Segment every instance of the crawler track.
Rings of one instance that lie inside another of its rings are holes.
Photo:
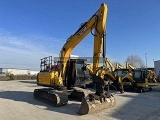
[[[35,89],[34,92],[34,98],[43,102],[51,105],[57,107],[66,105],[68,102],[68,96],[65,92],[61,91],[58,91],[53,89],[47,88],[49,89]]]

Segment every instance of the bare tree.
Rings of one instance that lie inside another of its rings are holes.
[[[127,62],[131,64],[137,68],[144,68],[145,66],[144,61],[142,61],[142,59],[137,55],[130,55],[132,56],[128,56],[125,62]]]

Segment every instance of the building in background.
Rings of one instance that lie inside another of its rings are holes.
[[[160,77],[160,60],[156,60],[158,61],[154,61],[154,66],[155,74]]]
[[[27,69],[23,69],[9,68],[0,68],[0,74],[7,74],[20,75],[38,75],[36,74],[40,71],[34,71]]]

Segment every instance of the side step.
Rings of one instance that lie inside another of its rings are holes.
[[[63,106],[67,104],[68,102],[68,95],[65,93],[67,92],[59,91],[49,88],[44,88],[46,89],[35,89],[34,92],[34,98],[41,101],[56,107]]]

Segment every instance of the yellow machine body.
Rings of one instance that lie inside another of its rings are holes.
[[[137,83],[136,86],[139,87],[144,88],[148,88],[149,87],[147,78],[146,78],[144,83]]]
[[[59,86],[63,84],[62,81],[63,80],[59,80],[58,75],[58,71],[53,71],[49,72],[42,72],[38,73],[38,84],[40,85],[51,86],[55,85]]]

